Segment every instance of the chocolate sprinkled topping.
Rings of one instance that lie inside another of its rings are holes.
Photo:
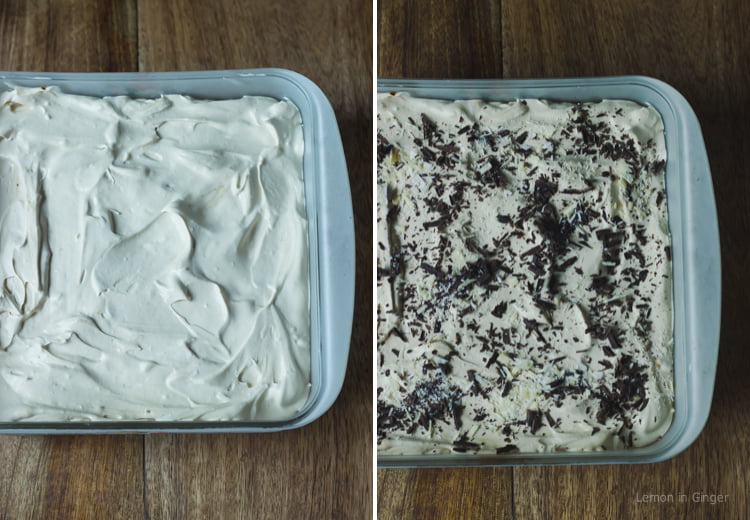
[[[670,324],[659,297],[669,277],[671,254],[668,237],[658,233],[666,212],[663,178],[667,166],[656,136],[644,142],[628,126],[639,107],[622,103],[614,113],[603,104],[581,103],[551,107],[559,123],[531,126],[497,119],[495,106],[476,104],[458,111],[454,122],[446,117],[454,105],[435,111],[428,102],[418,102],[412,110],[398,94],[390,97],[406,116],[388,110],[378,114],[378,320],[379,375],[377,411],[378,444],[387,451],[425,445],[424,451],[467,453],[479,452],[502,453],[539,449],[534,439],[547,436],[549,449],[581,424],[590,424],[591,450],[604,447],[593,442],[626,447],[650,442],[656,434],[639,427],[662,399],[671,368],[662,351],[671,352],[661,337]],[[521,112],[532,122],[540,102],[528,102]],[[518,401],[532,391],[533,401]]]

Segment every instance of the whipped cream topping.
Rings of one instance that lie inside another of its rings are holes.
[[[292,103],[263,97],[205,101],[169,94],[156,99],[96,98],[65,94],[55,88],[16,89],[0,95],[0,421],[137,420],[277,420],[292,417],[304,406],[310,391],[310,335],[307,225],[302,168],[303,143],[300,113]]]
[[[530,99],[507,103],[418,99],[399,93],[378,95],[377,261],[378,449],[381,454],[536,452],[615,449],[643,446],[660,439],[671,423],[673,412],[673,344],[670,247],[665,191],[666,155],[662,120],[656,110],[627,101],[570,104]]]

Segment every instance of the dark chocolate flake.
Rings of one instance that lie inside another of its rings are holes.
[[[503,317],[508,308],[508,303],[506,302],[502,302],[495,306],[491,312],[492,315],[499,319]]]
[[[560,191],[560,193],[564,194],[573,195],[577,195],[584,194],[593,190],[594,188],[593,186],[589,186],[589,187],[581,189],[567,188]]]
[[[549,181],[543,177],[536,180],[534,187],[533,199],[537,204],[542,205],[547,204],[552,196],[558,191],[558,184]]]
[[[654,161],[651,165],[651,172],[654,174],[659,174],[663,172],[667,163],[663,160],[657,160],[659,161]]]
[[[541,428],[542,424],[542,415],[540,411],[536,410],[527,410],[526,424],[530,427],[531,434],[534,434]]]
[[[432,221],[426,222],[422,224],[424,229],[427,229],[435,227],[441,228],[445,226],[448,222],[448,218],[446,217],[442,217]]]
[[[387,223],[393,222],[398,215],[400,210],[400,208],[398,205],[394,205],[389,208],[387,213],[386,216],[386,222],[389,222]]]
[[[500,215],[499,213],[496,218],[498,222],[506,224],[512,224],[512,220],[509,216],[505,215]]]
[[[434,276],[438,279],[442,279],[445,276],[443,272],[436,268],[430,265],[425,262],[424,262],[420,264],[420,268],[426,272]]]
[[[618,340],[616,335],[612,329],[610,329],[607,333],[606,339],[608,340],[610,345],[612,349],[620,349],[621,347]]]
[[[431,143],[434,142],[439,135],[438,131],[437,126],[434,122],[427,117],[426,114],[422,113],[421,118],[424,139]]]
[[[477,443],[469,441],[467,435],[463,434],[461,437],[453,442],[453,451],[459,453],[464,453],[470,451],[478,451],[481,446]]]
[[[426,147],[422,147],[421,150],[420,150],[424,161],[428,163],[434,163],[437,157],[434,151]]]
[[[377,139],[377,162],[379,166],[386,157],[390,154],[393,149],[393,145],[389,143],[387,139],[378,132]]]
[[[485,171],[476,173],[477,179],[484,184],[495,187],[501,188],[506,186],[508,182],[508,178],[507,178],[502,165],[495,157],[490,157],[488,160],[490,167]]]
[[[574,256],[569,258],[555,268],[559,271],[564,271],[576,263],[577,259],[578,258]]]
[[[593,276],[589,289],[592,289],[599,294],[604,295],[611,295],[614,290],[614,286],[607,276],[601,275]]]
[[[485,366],[488,368],[494,364],[497,360],[499,356],[499,351],[494,351],[490,358],[488,360]]]

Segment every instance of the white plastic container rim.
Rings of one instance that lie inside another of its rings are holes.
[[[301,427],[318,418],[330,408],[342,388],[348,357],[353,313],[355,264],[353,216],[349,183],[341,138],[333,109],[320,88],[307,78],[295,72],[277,68],[226,70],[128,73],[82,73],[0,72],[0,88],[55,86],[67,93],[101,97],[122,95],[149,99],[164,94],[181,94],[200,99],[227,99],[256,95],[289,100],[299,108],[302,120],[304,145],[303,168],[308,226],[310,266],[311,354],[311,392],[305,407],[291,419],[276,422],[238,421],[214,422],[200,421],[162,422],[156,421],[28,422],[0,423],[0,433],[32,434],[181,433],[227,433],[272,432]]]
[[[661,114],[664,122],[667,153],[666,181],[669,224],[672,242],[674,317],[674,374],[675,412],[672,424],[662,438],[649,446],[613,451],[491,454],[487,455],[458,454],[407,456],[378,456],[378,467],[494,466],[527,465],[638,463],[661,461],[674,456],[688,447],[700,435],[709,415],[717,365],[720,325],[721,277],[719,235],[715,202],[709,164],[698,119],[685,98],[671,86],[659,80],[642,75],[584,78],[497,80],[448,80],[378,79],[378,92],[406,92],[416,97],[444,99],[482,99],[490,101],[509,101],[522,98],[535,98],[566,102],[624,99],[652,106]]]

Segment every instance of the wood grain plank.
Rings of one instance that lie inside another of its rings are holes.
[[[712,169],[719,217],[723,262],[723,308],[719,366],[712,410],[708,424],[697,442],[677,457],[662,463],[639,466],[516,468],[514,496],[519,517],[550,518],[618,517],[623,518],[747,518],[750,480],[745,462],[750,454],[750,387],[746,375],[750,369],[750,354],[746,347],[746,310],[750,305],[750,277],[746,267],[750,252],[746,237],[750,227],[749,197],[750,177],[740,173],[747,169],[741,151],[750,150],[750,68],[750,48],[745,41],[750,9],[745,2],[706,2],[692,1],[643,3],[620,1],[565,3],[544,0],[535,4],[508,0],[503,2],[504,70],[507,77],[525,77],[642,74],[658,77],[678,88],[692,104],[701,122]],[[694,502],[694,493],[725,495],[727,503]],[[675,502],[645,502],[642,495],[659,495]]]
[[[43,507],[39,518],[139,518],[143,516],[143,479],[142,436],[59,436],[51,439],[47,463]]]
[[[137,70],[136,0],[64,0],[60,1],[44,0],[29,2],[22,0],[8,0],[0,3],[0,40],[4,45],[0,58],[0,70],[66,71],[91,72],[106,71],[112,72]]]
[[[467,2],[459,2],[451,0],[435,0],[428,2],[417,0],[387,0],[378,2],[378,76],[383,77],[431,78],[502,78],[501,16],[499,0],[486,0]]]
[[[342,471],[335,467],[336,453],[322,436],[309,431],[304,438],[295,432],[272,435],[157,436],[149,440],[146,460],[149,513],[152,518],[207,518],[215,514],[226,517],[267,518],[293,518],[299,514],[311,518],[338,518],[347,517],[336,513],[337,508],[364,514],[364,504],[354,503],[367,500],[361,481],[352,490],[336,479]],[[348,495],[343,504],[339,503],[337,495]]]
[[[143,516],[142,438],[138,436],[110,437],[86,437],[82,436],[42,437],[1,436],[0,441],[0,510],[3,518],[137,518]],[[0,2],[0,70],[74,71],[114,71],[135,70],[137,66],[135,0],[117,1],[76,0],[27,2],[18,0]]]
[[[370,518],[372,514],[371,412],[372,336],[371,326],[372,132],[372,3],[366,0],[330,2],[324,1],[246,2],[228,0],[213,2],[165,0],[139,3],[140,70],[177,70],[266,67],[283,67],[302,73],[318,84],[328,97],[337,116],[346,155],[354,207],[357,256],[355,315],[367,319],[355,319],[347,376],[342,393],[330,411],[319,420],[301,429],[274,435],[154,436],[146,439],[147,494],[151,518],[201,518],[219,512],[227,517],[270,518]]]
[[[463,469],[434,468],[430,469],[378,469],[378,520],[406,520],[413,519],[446,520],[461,519],[465,520],[490,518],[499,519],[513,518],[512,489],[511,468],[481,468]]]
[[[46,476],[51,444],[46,438],[37,437],[7,436],[0,438],[0,460],[4,461],[0,468],[0,511],[3,511],[3,518],[40,518],[43,505],[39,498],[44,496]]]
[[[0,460],[4,461],[0,469],[0,510],[4,518],[139,518],[143,516],[142,441],[141,436],[82,436],[30,437],[9,436],[0,438]]]

